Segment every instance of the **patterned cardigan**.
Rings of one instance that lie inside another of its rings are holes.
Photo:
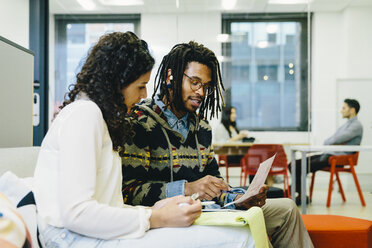
[[[207,175],[221,177],[218,168],[211,145],[212,137],[211,128],[207,121],[199,119],[197,115],[190,113],[188,118],[189,122],[189,131],[186,139],[179,133],[170,127],[164,114],[159,106],[151,99],[147,99],[134,108],[135,118],[133,126],[135,133],[132,141],[128,141],[125,145],[125,153],[122,158],[123,188],[123,194],[124,202],[128,204],[151,206],[158,200],[166,198],[166,188],[168,183],[180,180],[184,180],[191,182],[199,179]],[[217,202],[223,205],[226,195],[222,193]]]

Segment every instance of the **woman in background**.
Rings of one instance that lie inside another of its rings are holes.
[[[221,123],[217,127],[215,132],[213,135],[213,143],[219,143],[238,142],[242,142],[243,138],[248,138],[248,131],[246,130],[239,131],[236,124],[236,108],[232,107],[226,107],[223,109]],[[227,164],[240,164],[240,161],[243,156],[241,155],[228,155],[227,158]]]
[[[157,202],[153,207],[134,206],[124,205],[121,190],[122,175],[120,154],[124,153],[123,144],[134,135],[128,113],[132,106],[147,96],[146,85],[149,80],[154,61],[147,47],[147,43],[130,32],[123,33],[117,32],[103,36],[91,50],[73,88],[68,94],[69,99],[63,103],[62,109],[53,122],[42,143],[35,172],[34,193],[40,218],[39,225],[41,237],[47,247],[198,247],[212,242],[217,247],[228,247],[232,241],[239,247],[251,247],[253,242],[248,228],[209,227],[195,226],[187,228],[174,228],[147,230],[151,228],[168,227],[185,227],[191,225],[201,212],[201,204],[199,200],[193,201],[190,197],[178,196]],[[220,241],[214,239],[222,233],[227,233]]]
[[[215,132],[213,135],[213,143],[219,143],[238,142],[242,142],[244,138],[248,138],[248,131],[246,130],[239,131],[236,124],[236,107],[225,107],[222,112],[221,123],[217,127]],[[240,162],[244,155],[229,155],[225,157],[227,159],[226,163],[231,166],[231,165],[236,166],[240,166]],[[249,182],[253,181],[253,176],[249,175]]]
[[[245,138],[248,137],[248,131],[246,130],[239,131],[239,130],[236,125],[236,108],[232,107],[225,107],[222,113],[222,119],[220,124],[216,129],[216,131],[213,137],[215,141],[213,142],[218,143],[222,143],[231,142],[242,141],[244,137]]]

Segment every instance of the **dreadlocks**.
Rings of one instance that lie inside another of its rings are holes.
[[[212,93],[206,96],[199,108],[199,114],[201,118],[206,118],[210,110],[210,119],[221,110],[220,100],[222,100],[222,104],[224,104],[221,88],[224,90],[219,63],[215,55],[211,50],[196,42],[192,41],[188,43],[184,43],[175,45],[168,54],[164,57],[158,70],[155,79],[154,92],[152,96],[153,99],[158,89],[160,88],[160,93],[159,95],[160,99],[166,98],[166,106],[173,105],[171,106],[177,109],[184,110],[184,105],[182,101],[182,85],[184,72],[190,62],[197,62],[206,65],[211,71],[211,83],[214,89]],[[171,85],[173,90],[171,97],[166,82],[167,76],[169,68],[171,69],[174,80],[171,80]]]

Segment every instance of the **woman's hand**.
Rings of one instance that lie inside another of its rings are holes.
[[[249,133],[248,130],[241,130],[238,135],[239,135],[240,139],[242,139],[246,137],[248,137]]]
[[[194,201],[190,197],[180,196],[176,196],[174,197],[165,199],[157,202],[152,208],[152,214],[150,218],[150,228],[171,227],[182,227],[189,226],[200,216],[202,207],[199,200]]]
[[[159,209],[163,207],[170,201],[175,197],[170,197],[172,198],[168,198],[160,200],[155,203],[152,208],[153,210],[155,209]]]
[[[230,139],[229,142],[233,142],[242,140],[243,138],[248,137],[249,132],[247,130],[243,130],[239,132],[240,133]]]

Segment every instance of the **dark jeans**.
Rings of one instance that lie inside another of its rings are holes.
[[[228,154],[227,159],[228,164],[240,164],[241,158],[244,156],[240,155],[229,155]]]
[[[307,174],[310,172],[314,172],[320,170],[325,167],[329,166],[328,159],[328,157],[323,155],[315,155],[307,157],[307,169],[306,167]],[[301,188],[301,159],[297,160],[296,161],[296,190],[299,194],[300,196]],[[289,169],[291,172],[291,164],[289,164]]]

